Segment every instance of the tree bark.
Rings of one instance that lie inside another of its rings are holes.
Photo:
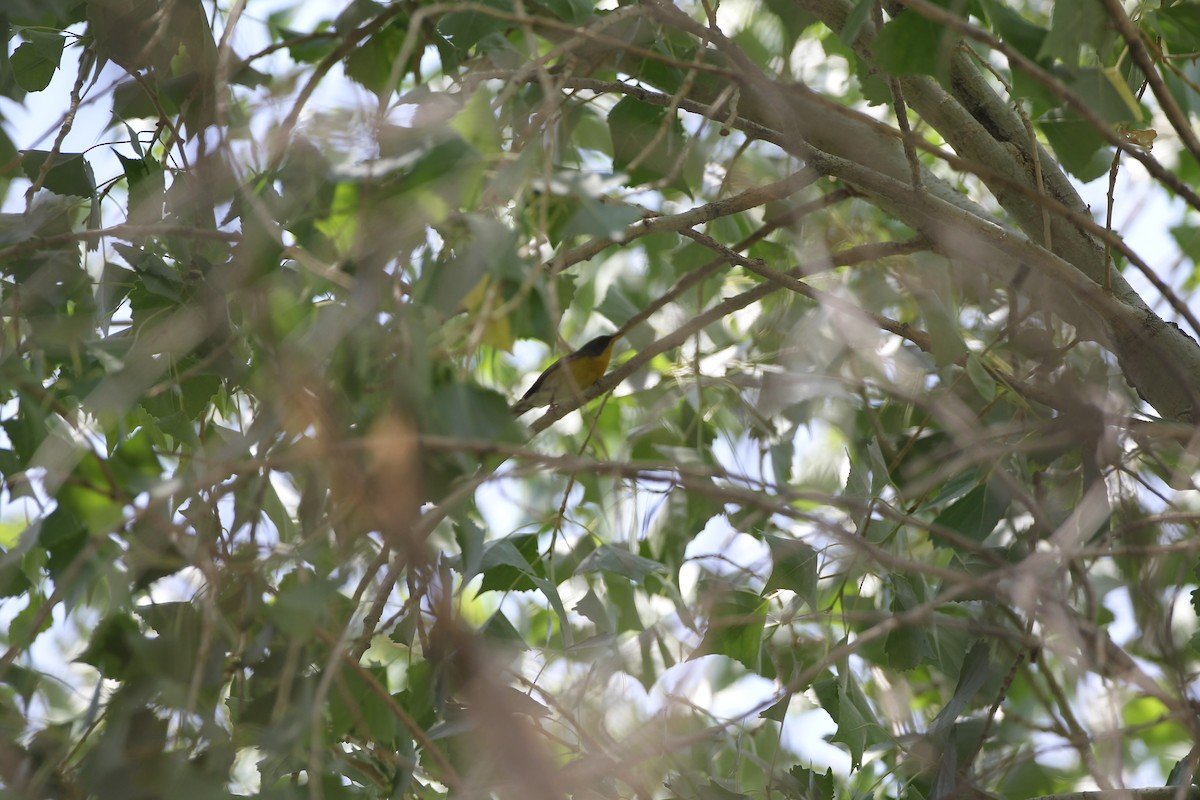
[[[1052,156],[1038,145],[1036,157],[1020,115],[992,90],[968,55],[960,51],[953,58],[949,91],[926,76],[909,76],[900,81],[905,99],[974,169],[1017,228],[1003,224],[927,168],[920,169],[921,186],[912,186],[912,171],[898,132],[800,85],[785,85],[767,76],[731,41],[663,0],[644,0],[651,16],[664,25],[688,32],[712,46],[738,85],[738,116],[764,137],[826,174],[843,179],[892,216],[926,235],[941,254],[974,265],[1076,328],[1079,336],[1097,342],[1114,353],[1130,385],[1166,419],[1191,422],[1200,406],[1200,346],[1176,324],[1162,320],[1115,270],[1108,270],[1109,291],[1102,288],[1106,270],[1104,246],[1086,228],[1091,214]],[[851,7],[845,0],[800,0],[800,4],[832,29],[840,32]],[[698,104],[716,105],[725,86],[711,79],[695,81],[687,96]],[[869,58],[874,28],[868,22],[854,44],[860,57]],[[1047,224],[1044,210],[1049,210],[1049,247],[1042,245]],[[1035,156],[1042,175],[1040,188],[1035,173]],[[722,110],[714,107],[712,118],[722,120]]]

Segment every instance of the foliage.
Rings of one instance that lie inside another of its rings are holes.
[[[0,134],[0,393],[0,605],[7,623],[0,660],[0,783],[17,797],[469,797],[889,798],[1040,797],[1097,786],[1193,783],[1200,726],[1188,690],[1199,660],[1194,427],[1200,383],[1199,325],[1184,296],[1199,282],[1156,241],[1114,225],[1148,202],[1190,266],[1199,242],[1200,12],[1195,4],[912,0],[595,4],[586,0],[308,4],[211,4],[197,0],[16,0],[0,14],[8,42],[0,77],[11,119]],[[508,408],[559,353],[613,330],[622,334],[611,374],[568,405],[515,421]],[[34,140],[15,112],[62,113],[46,139]]]

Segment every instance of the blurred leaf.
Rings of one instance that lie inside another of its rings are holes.
[[[1054,3],[1052,10],[1050,30],[1039,51],[1038,58],[1056,57],[1072,67],[1078,63],[1080,50],[1084,45],[1102,51],[1105,34],[1112,35],[1109,31],[1109,19],[1103,4],[1094,0],[1081,0],[1073,3]]]
[[[1045,47],[1045,42],[1050,34],[1049,30],[1023,17],[1018,11],[1006,3],[993,0],[986,0],[985,6],[988,16],[1001,38],[1029,59],[1036,62]]]
[[[21,35],[25,41],[12,53],[10,64],[16,81],[26,92],[40,92],[48,86],[59,66],[65,43],[65,38],[59,35],[47,32],[26,29]]]
[[[626,206],[603,203],[591,197],[584,196],[579,199],[579,207],[563,227],[561,235],[566,239],[578,236],[597,237],[613,237],[623,232],[628,225],[642,218],[641,212]]]
[[[831,716],[838,727],[830,741],[843,743],[850,752],[852,769],[861,766],[863,754],[868,746],[886,741],[890,739],[878,722],[856,678],[849,674],[838,677],[825,677],[813,683],[813,690],[822,708]]]
[[[538,4],[543,6],[561,20],[573,25],[583,25],[589,22],[593,16],[593,3],[588,0],[538,0]]]
[[[638,600],[637,593],[632,582],[626,578],[611,573],[604,578],[604,584],[607,590],[607,601],[616,618],[615,633],[623,633],[627,631],[644,631],[645,627],[638,610]]]
[[[816,551],[806,544],[797,540],[767,535],[762,537],[769,547],[773,565],[764,593],[780,589],[786,589],[795,592],[808,603],[810,608],[816,608],[816,592],[818,573],[818,559]]]
[[[439,32],[446,37],[454,47],[461,51],[467,51],[476,45],[488,35],[502,31],[512,24],[506,20],[482,11],[472,10],[447,14],[441,17],[437,25]],[[513,11],[511,4],[505,0],[486,0],[483,5],[511,15]]]
[[[88,452],[80,458],[74,470],[59,490],[57,497],[60,508],[85,525],[88,531],[94,535],[108,534],[124,517],[124,503],[113,494],[119,490],[114,483],[112,464],[103,460],[94,453]]]
[[[883,68],[895,75],[925,74],[941,78],[948,76],[951,58],[958,43],[956,36],[942,25],[917,13],[903,13],[885,23],[875,38],[873,46],[876,57]]]
[[[980,691],[987,685],[996,681],[1000,676],[993,662],[987,645],[977,641],[966,654],[953,695],[937,714],[930,726],[930,732],[937,733],[946,731],[959,720],[965,710]]]
[[[650,559],[641,557],[621,548],[605,544],[601,544],[580,563],[575,572],[577,574],[585,574],[603,571],[624,577],[638,584],[650,574],[664,571],[662,565]]]
[[[285,577],[281,584],[274,603],[267,606],[267,617],[287,635],[296,641],[303,642],[312,638],[317,628],[327,626],[328,621],[337,610],[339,595],[335,584],[308,571],[297,571]]]
[[[687,187],[680,161],[683,154],[684,140],[682,127],[678,119],[663,109],[630,97],[624,97],[610,110],[607,117],[613,148],[613,165],[615,170],[628,172],[631,185],[649,183],[670,177],[669,185],[686,193]]]
[[[490,94],[484,91],[475,91],[467,99],[461,110],[450,122],[451,127],[478,152],[486,156],[495,156],[501,152],[502,145],[498,123],[492,110]]]
[[[1086,105],[1102,119],[1110,124],[1129,123],[1139,124],[1143,121],[1144,113],[1133,97],[1131,91],[1122,78],[1112,69],[1086,68],[1073,71],[1068,83]]]
[[[939,298],[932,296],[922,296],[919,300],[930,336],[935,363],[940,367],[955,363],[968,355],[968,350],[961,334],[959,324],[955,317],[954,310]]]
[[[927,637],[927,625],[906,625],[892,631],[887,635],[884,648],[888,659],[887,664],[889,668],[905,672],[927,663],[931,655],[931,649]],[[892,596],[891,610],[894,615],[901,615],[922,605],[925,599],[917,590],[919,578],[898,574],[889,575],[888,581]]]
[[[999,522],[1007,515],[1010,504],[1008,493],[1002,489],[997,481],[986,481],[976,487],[942,511],[933,521],[933,525],[951,530],[975,542],[983,542]],[[952,544],[939,539],[935,532],[932,539],[937,546],[946,546],[958,548]]]
[[[512,270],[517,271],[522,263],[517,253],[517,239],[513,231],[492,218],[471,214],[459,222],[464,226],[457,231],[455,253],[430,274],[423,286],[423,298],[433,307],[449,316],[465,306],[471,290],[486,278],[494,280]]]
[[[1200,51],[1200,7],[1192,3],[1182,2],[1146,11],[1145,19],[1164,39],[1170,52],[1176,54]]]
[[[967,357],[965,366],[967,375],[975,389],[982,398],[989,402],[995,399],[997,389],[996,382],[991,376],[975,354],[971,354]]]
[[[512,646],[524,651],[529,648],[520,633],[502,612],[498,611],[491,615],[480,629],[480,633],[487,639],[498,643],[504,646]]]
[[[160,164],[151,158],[129,159],[117,153],[124,170],[129,190],[129,224],[148,224],[162,220],[165,197],[165,186],[164,173]]]
[[[395,91],[406,70],[402,69],[396,74],[396,83],[391,85],[394,63],[399,55],[405,39],[406,33],[402,25],[390,24],[372,35],[348,55],[343,63],[346,76],[355,81],[374,94],[381,95],[390,90]],[[300,50],[302,58],[306,55],[306,51]],[[297,53],[293,52],[294,59]]]
[[[47,613],[45,607],[47,600],[38,593],[32,592],[27,595],[28,603],[25,608],[15,614],[8,626],[8,639],[11,644],[26,648],[31,647],[37,638],[49,629],[53,621],[51,614]]]
[[[759,672],[763,635],[768,603],[761,595],[747,590],[721,587],[709,590],[706,594],[717,596],[709,615],[703,640],[691,657],[710,654],[721,654],[739,662],[752,672]]]
[[[113,244],[114,248],[137,273],[140,287],[151,295],[176,303],[182,300],[182,290],[183,278],[156,253],[118,242]]]
[[[126,675],[126,669],[134,660],[136,643],[143,638],[136,620],[130,615],[125,613],[114,613],[103,618],[94,629],[85,650],[76,660],[96,667],[103,676],[114,679],[120,679]]]
[[[366,668],[375,679],[375,686],[353,669],[340,669],[334,679],[335,689],[330,704],[330,725],[334,733],[351,732],[357,736],[374,741],[391,742],[396,735],[399,722],[387,704],[381,701],[378,688],[387,684],[387,670],[380,668]]]

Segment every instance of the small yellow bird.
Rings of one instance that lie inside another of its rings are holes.
[[[512,408],[514,415],[519,416],[536,407],[545,406],[555,406],[576,397],[603,377],[610,361],[615,341],[620,334],[610,334],[594,338],[579,349],[554,363],[543,372],[527,392]]]

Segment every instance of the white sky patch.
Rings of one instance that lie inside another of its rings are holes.
[[[810,768],[822,772],[830,767],[838,775],[849,775],[851,770],[851,760],[846,748],[826,742],[826,737],[834,733],[838,726],[824,709],[815,708],[798,712],[792,711],[785,717],[782,738],[787,748],[809,762]],[[793,708],[797,702],[793,698]]]
[[[704,572],[714,575],[734,577],[739,585],[749,585],[758,591],[763,587],[770,568],[769,550],[762,541],[733,529],[725,516],[721,515],[710,519],[704,529],[690,541],[685,550],[685,563],[681,566],[679,576],[681,594],[685,597],[692,597]]]

